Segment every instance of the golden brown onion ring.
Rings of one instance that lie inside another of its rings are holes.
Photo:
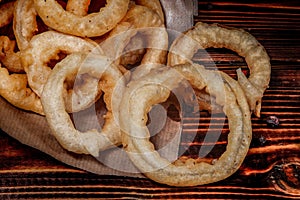
[[[23,50],[28,47],[28,44],[31,39],[34,35],[38,29],[38,27],[36,19],[37,14],[35,9],[33,5],[33,0],[17,0],[15,6],[13,24],[13,29],[14,33],[18,46],[20,50]]]
[[[205,70],[203,66],[192,66],[188,64],[180,66],[176,66],[174,71],[179,71],[180,75],[176,75],[173,71],[166,68],[150,72],[148,75],[129,83],[123,96],[120,112],[120,125],[122,133],[123,146],[132,161],[146,176],[155,181],[161,183],[176,186],[192,186],[211,183],[222,180],[228,177],[238,170],[248,151],[252,134],[250,114],[249,108],[245,97],[243,91],[237,82],[224,73],[220,72]],[[168,97],[172,89],[183,79],[182,74],[195,88],[204,89],[212,95],[216,96],[216,102],[224,107],[224,111],[228,118],[230,132],[228,136],[228,142],[226,150],[220,157],[211,164],[204,162],[198,162],[194,159],[189,159],[189,162],[177,166],[176,162],[172,163],[166,159],[161,157],[155,149],[153,144],[149,141],[150,135],[146,125],[147,119],[147,114],[153,105],[165,101]]]
[[[83,16],[78,16],[72,13],[65,10],[54,0],[46,0],[48,1],[40,0],[34,0],[35,7],[38,14],[46,25],[58,31],[69,34],[84,37],[91,37],[100,36],[108,32],[114,28],[122,19],[125,15],[128,9],[129,0],[107,0],[107,3],[105,7],[100,9],[99,13],[91,13],[87,15]]]
[[[41,96],[44,86],[52,70],[47,64],[50,60],[55,59],[59,59],[59,53],[69,54],[75,52],[86,52],[103,53],[97,44],[89,40],[85,40],[81,38],[52,31],[48,31],[34,36],[30,41],[29,46],[26,50],[22,51],[22,57],[21,57],[23,66],[28,78],[28,82],[33,91],[39,96]],[[95,90],[91,90],[89,95],[82,99],[78,96],[78,104],[72,105],[67,104],[68,112],[75,112],[83,109],[87,107],[95,100],[99,97],[99,91]],[[85,90],[83,85],[83,90]],[[92,101],[88,101],[88,99]]]
[[[97,44],[91,41],[53,31],[47,31],[33,37],[29,44],[29,48],[22,52],[22,61],[23,65],[28,77],[30,87],[40,96],[43,90],[43,86],[47,80],[47,78],[51,72],[51,68],[46,65],[52,59],[58,59],[58,54],[62,52],[66,54],[77,52],[91,52],[93,49],[97,48]]]
[[[76,153],[91,154],[97,157],[100,151],[121,144],[120,130],[114,119],[114,115],[112,111],[112,104],[117,107],[120,101],[112,103],[112,94],[116,84],[118,81],[118,92],[115,92],[120,96],[116,98],[120,100],[122,93],[122,84],[120,84],[122,75],[116,66],[112,65],[112,61],[104,56],[88,56],[84,54],[70,54],[55,66],[46,84],[41,98],[46,117],[50,127],[53,133],[62,146],[68,150]],[[74,126],[66,110],[63,99],[64,87],[64,82],[68,76],[76,76],[77,72],[86,73],[98,79],[101,83],[101,88],[104,93],[104,101],[106,104],[107,112],[105,116],[105,123],[101,132],[94,129],[83,132],[78,131]]]
[[[39,96],[28,86],[27,75],[18,73],[25,73],[21,64],[20,51],[14,53],[15,45],[15,41],[11,41],[7,36],[0,36],[0,61],[6,67],[1,67],[1,76],[0,96],[2,96],[8,101],[12,104],[19,108],[26,110],[32,111],[42,115],[44,114],[41,104]],[[81,110],[87,107],[100,97],[101,93],[96,86],[99,80],[96,79],[83,77],[85,78],[80,81],[83,81],[83,84],[79,85],[73,90],[67,90],[64,94],[64,101],[66,105],[68,112],[72,112]]]
[[[231,28],[226,27],[215,24],[209,25],[205,23],[198,22],[195,26],[179,37],[172,43],[168,57],[168,64],[171,66],[187,62],[192,59],[193,55],[197,52],[198,49],[203,49],[211,47],[218,48],[226,48],[236,52],[241,56],[244,57],[247,64],[250,70],[250,75],[248,80],[242,72],[238,72],[238,80],[246,95],[251,111],[253,111],[256,116],[260,116],[261,100],[264,92],[268,86],[270,81],[271,68],[270,59],[265,49],[256,39],[256,38],[247,32],[241,29]]]

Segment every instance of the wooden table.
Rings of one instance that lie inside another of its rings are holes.
[[[262,112],[262,118],[252,118],[253,128],[253,137],[250,150],[241,168],[233,175],[227,179],[213,184],[201,186],[177,188],[158,184],[148,179],[96,175],[68,166],[37,150],[20,143],[2,131],[0,133],[0,199],[49,199],[53,198],[64,199],[101,199],[185,199],[222,199],[227,198],[242,199],[246,198],[257,199],[264,199],[268,198],[277,199],[300,199],[300,2],[296,0],[284,1],[277,0],[269,1],[262,0],[252,1],[241,1],[237,0],[225,1],[212,0],[208,1],[199,0],[199,15],[195,18],[195,22],[201,21],[209,23],[219,23],[245,29],[255,36],[265,47],[271,58],[272,74],[270,86],[267,90],[263,99]],[[244,60],[231,51],[216,49],[207,49],[220,69],[229,73],[233,73],[237,66],[246,66]],[[265,123],[265,117],[276,115],[280,120],[280,127],[272,128]],[[195,148],[199,147],[199,141],[191,144]],[[182,140],[182,149],[188,144]],[[195,128],[201,129],[201,125]]]

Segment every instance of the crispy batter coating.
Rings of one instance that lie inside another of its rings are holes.
[[[199,21],[195,26],[179,37],[172,43],[168,57],[168,63],[170,66],[182,63],[189,62],[198,49],[204,49],[212,47],[217,48],[227,48],[238,53],[240,56],[244,57],[247,64],[250,70],[250,75],[248,80],[242,72],[238,72],[238,80],[246,95],[251,111],[253,111],[255,115],[260,116],[261,100],[264,92],[268,86],[270,81],[271,68],[270,59],[265,49],[256,39],[256,38],[247,32],[241,29],[232,28],[221,26],[217,24],[210,25]]]
[[[166,58],[168,46],[168,35],[163,22],[157,14],[153,11],[147,7],[138,5],[133,5],[122,21],[128,22],[132,24],[134,28],[136,28],[139,33],[145,36],[146,42],[145,47],[147,50],[143,57],[141,61],[141,65],[136,68],[132,74],[132,78],[135,79],[142,76],[158,66],[160,66],[156,64],[166,64]]]
[[[18,46],[20,50],[23,50],[28,47],[28,44],[31,39],[34,35],[38,29],[38,27],[36,19],[37,14],[35,9],[33,5],[33,0],[17,0],[15,6],[13,24],[13,29],[14,33]]]
[[[138,34],[134,36],[133,36],[130,41],[127,45],[124,50],[124,52],[120,59],[120,64],[124,66],[133,65],[140,63],[143,57],[146,52],[146,48],[147,44],[145,44],[145,40],[143,36],[144,35]],[[144,6],[155,12],[160,18],[161,21],[164,25],[164,15],[162,7],[159,0],[148,1],[144,0],[135,0],[135,4],[138,5]]]
[[[242,163],[248,151],[252,135],[250,113],[246,98],[241,88],[237,82],[224,73],[205,70],[203,66],[186,64],[181,66],[176,66],[174,71],[180,72],[183,76],[177,75],[171,70],[165,69],[150,72],[148,75],[130,83],[127,87],[124,94],[120,111],[120,126],[122,131],[123,145],[133,163],[149,178],[157,182],[174,186],[192,186],[206,184],[222,180],[235,173]],[[172,163],[166,159],[161,157],[155,149],[153,144],[149,141],[150,135],[146,125],[147,119],[147,114],[153,105],[165,101],[168,97],[172,88],[176,87],[179,81],[185,78],[195,87],[199,89],[204,89],[212,95],[216,97],[216,102],[224,107],[224,111],[227,116],[230,130],[226,151],[216,160],[211,164],[193,159],[188,159],[189,162],[177,165],[176,162]]]
[[[54,135],[63,147],[70,151],[77,153],[90,154],[97,157],[100,151],[121,144],[121,139],[120,130],[115,120],[114,113],[112,112],[113,106],[119,107],[119,105],[122,93],[122,86],[124,87],[125,83],[121,84],[122,73],[113,65],[111,60],[104,56],[88,56],[84,54],[70,54],[55,66],[44,88],[44,91],[41,98],[46,117],[50,127]],[[107,112],[105,116],[105,124],[100,132],[94,129],[84,132],[77,131],[74,126],[66,110],[63,99],[64,87],[64,82],[67,77],[76,75],[78,71],[83,73],[87,73],[97,79],[101,85],[100,87],[104,93],[104,101],[106,104]],[[117,101],[112,101],[112,95],[117,83],[118,82]]]
[[[91,13],[87,15],[83,16],[79,16],[65,10],[61,7],[57,1],[53,0],[46,0],[48,1],[40,0],[34,0],[35,7],[38,14],[46,25],[58,31],[69,34],[84,37],[93,37],[100,36],[108,32],[114,28],[116,24],[120,22],[125,15],[128,9],[129,0],[107,0],[105,7],[100,9],[99,13]]]
[[[147,7],[152,10],[158,14],[163,24],[164,22],[165,24],[165,18],[162,6],[159,0],[150,0],[152,1],[146,0],[135,0],[135,2],[137,5],[141,5]]]
[[[28,76],[29,84],[38,95],[40,96],[43,90],[43,86],[47,80],[47,78],[51,72],[51,68],[46,64],[52,59],[58,59],[58,53],[62,52],[68,54],[68,53],[77,52],[81,51],[90,52],[98,46],[90,41],[84,40],[78,37],[67,35],[53,31],[48,31],[37,35],[35,35],[30,42],[29,46],[26,50],[22,52],[22,62],[25,70]]]
[[[6,36],[0,36],[0,61],[9,71],[10,72],[18,72],[16,73],[24,72],[24,69],[21,63],[20,53],[19,51],[15,52],[16,46],[16,42],[12,40],[11,40]]]
[[[116,62],[121,64],[125,66],[131,63],[135,63],[136,62],[135,58],[128,58],[128,53],[132,56],[138,51],[146,49],[145,54],[137,56],[142,56],[141,63],[135,70],[132,74],[133,77],[137,78],[142,75],[147,73],[153,68],[160,66],[156,64],[166,64],[166,59],[168,44],[168,35],[164,25],[158,14],[157,14],[152,10],[144,6],[133,4],[135,5],[131,5],[130,9],[122,20],[110,33],[108,37],[101,45],[105,53],[109,56],[113,55],[114,59],[116,59]],[[134,41],[136,38],[140,38],[136,42]],[[121,71],[127,71],[125,68]],[[139,37],[136,37],[138,33]],[[118,49],[118,52],[115,50]]]
[[[89,52],[102,53],[102,51],[97,44],[90,40],[85,40],[81,38],[52,31],[48,31],[34,36],[30,41],[29,46],[26,50],[22,51],[22,62],[23,66],[28,78],[28,82],[33,91],[39,96],[41,96],[44,86],[52,70],[48,65],[48,62],[59,59],[59,53],[69,54],[75,52]],[[68,112],[75,112],[83,109],[89,106],[91,102],[89,100],[93,102],[99,97],[99,90],[91,90],[88,96],[81,98],[78,95],[78,104],[74,105],[74,104],[71,105],[67,104]],[[89,89],[88,84],[87,84],[81,88],[84,90],[84,88]]]
[[[78,16],[86,16],[88,13],[88,8],[90,4],[90,1],[92,0],[68,0],[67,3],[66,7],[66,11],[68,11]]]

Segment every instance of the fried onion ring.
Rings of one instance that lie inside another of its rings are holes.
[[[23,50],[28,47],[28,44],[31,39],[34,35],[35,33],[38,29],[38,27],[36,19],[37,14],[35,9],[33,5],[33,0],[17,0],[15,6],[13,24],[13,29],[14,33],[18,46],[20,50]]]
[[[114,115],[112,112],[112,104],[117,107],[120,101],[112,103],[112,92],[115,88],[116,83],[118,82],[118,95],[122,95],[122,84],[120,82],[122,75],[120,71],[112,63],[107,57],[98,55],[99,56],[87,56],[83,54],[70,54],[55,66],[44,88],[44,91],[41,98],[43,107],[45,111],[46,117],[50,127],[53,133],[62,146],[68,150],[76,153],[89,154],[97,157],[100,151],[121,144],[121,137],[120,130],[114,119]],[[64,82],[68,76],[75,76],[79,70],[80,71],[87,73],[96,78],[101,82],[101,88],[104,93],[104,102],[106,103],[107,111],[105,118],[105,123],[101,132],[94,129],[84,132],[76,130],[68,114],[65,110],[65,106],[63,100]],[[115,99],[120,100],[122,96],[120,96]]]
[[[53,31],[48,31],[37,35],[35,35],[30,42],[29,46],[26,50],[22,52],[22,62],[25,70],[27,74],[30,87],[40,96],[43,90],[43,87],[51,71],[51,68],[47,66],[47,62],[48,62],[52,59],[58,59],[58,53],[62,52],[66,54],[76,52],[91,52],[98,45],[90,41],[81,39],[81,38],[63,34]]]
[[[33,91],[39,96],[41,96],[43,89],[48,77],[52,70],[47,64],[51,59],[57,59],[59,58],[58,54],[61,52],[68,54],[75,52],[89,52],[94,51],[94,53],[103,53],[97,44],[89,40],[85,40],[81,38],[52,31],[48,31],[34,36],[30,41],[29,46],[26,50],[22,51],[22,62],[23,66],[28,78],[28,82]],[[67,104],[68,110],[70,112],[75,112],[81,110],[85,108],[91,103],[83,98],[81,102],[78,96],[78,104],[72,105]],[[95,101],[99,95],[99,91],[93,90],[88,94],[88,96],[83,97]],[[85,90],[84,87],[81,89]]]
[[[14,2],[9,2],[2,5],[0,7],[1,12],[0,13],[0,27],[2,27],[8,25],[12,20],[13,19],[14,5],[15,2],[13,1]]]
[[[203,49],[211,47],[218,48],[226,48],[236,52],[241,56],[244,57],[247,64],[250,70],[250,77],[247,79],[244,74],[238,71],[238,80],[246,95],[251,111],[253,111],[256,116],[260,117],[261,101],[264,92],[268,86],[270,81],[271,68],[270,59],[265,49],[256,39],[256,38],[247,32],[241,29],[229,28],[215,24],[209,25],[205,23],[199,22],[183,35],[179,37],[172,43],[168,57],[168,64],[171,66],[178,64],[187,62],[192,59],[193,55],[197,52],[198,49]]]
[[[233,174],[239,168],[245,157],[248,151],[252,135],[251,122],[251,116],[246,98],[238,83],[230,77],[224,73],[220,72],[205,70],[203,66],[186,64],[174,67],[180,75],[176,75],[172,70],[165,70],[168,68],[162,68],[158,70],[150,72],[148,75],[130,83],[127,87],[124,93],[120,110],[120,125],[122,133],[123,146],[133,163],[149,178],[157,182],[174,186],[192,186],[206,184],[222,180]],[[224,107],[224,111],[228,118],[230,132],[228,136],[228,142],[226,150],[219,158],[212,163],[203,162],[190,158],[188,162],[179,165],[172,163],[166,159],[161,157],[155,149],[153,144],[149,141],[150,135],[149,131],[146,125],[147,119],[147,114],[153,105],[165,101],[168,97],[171,91],[177,84],[177,82],[183,79],[182,74],[188,79],[193,86],[199,89],[204,89],[212,95],[216,96],[217,103]],[[223,83],[222,77],[226,81]]]
[[[46,0],[48,1],[40,0],[34,0],[35,7],[38,14],[46,25],[58,31],[69,34],[84,37],[93,37],[100,36],[108,32],[114,28],[122,19],[125,15],[128,9],[129,0],[107,0],[107,3],[105,7],[100,9],[99,13],[91,13],[87,15],[83,16],[78,16],[72,13],[65,10],[54,0]]]
[[[146,36],[147,40],[146,46],[147,50],[141,62],[140,66],[136,68],[131,77],[136,79],[142,76],[147,73],[152,69],[160,65],[156,64],[166,64],[166,58],[168,46],[168,34],[165,28],[164,24],[160,18],[155,12],[148,8],[144,6],[137,5],[133,5],[122,20],[124,22],[128,22],[133,25],[134,28],[141,34]],[[136,50],[135,48],[131,50]]]

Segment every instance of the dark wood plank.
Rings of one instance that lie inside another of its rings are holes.
[[[282,177],[274,177],[283,172],[283,170],[293,170],[293,162],[285,163],[288,159],[284,161],[276,163],[271,169],[266,169],[268,165],[262,166],[263,163],[251,163],[255,160],[262,161],[261,152],[255,152],[255,148],[250,153],[244,165],[239,172],[227,179],[217,183],[204,186],[176,188],[158,184],[146,179],[129,178],[112,176],[99,176],[69,167],[38,151],[29,147],[25,146],[14,140],[4,133],[0,133],[1,144],[13,151],[1,151],[0,156],[1,160],[6,162],[6,166],[1,165],[0,174],[0,199],[48,198],[57,198],[61,199],[68,198],[73,198],[80,199],[89,198],[106,199],[135,198],[150,199],[155,198],[170,199],[197,198],[201,199],[222,198],[250,198],[261,199],[271,197],[275,199],[292,198],[291,194],[285,193],[275,188],[271,183],[281,180]]]

